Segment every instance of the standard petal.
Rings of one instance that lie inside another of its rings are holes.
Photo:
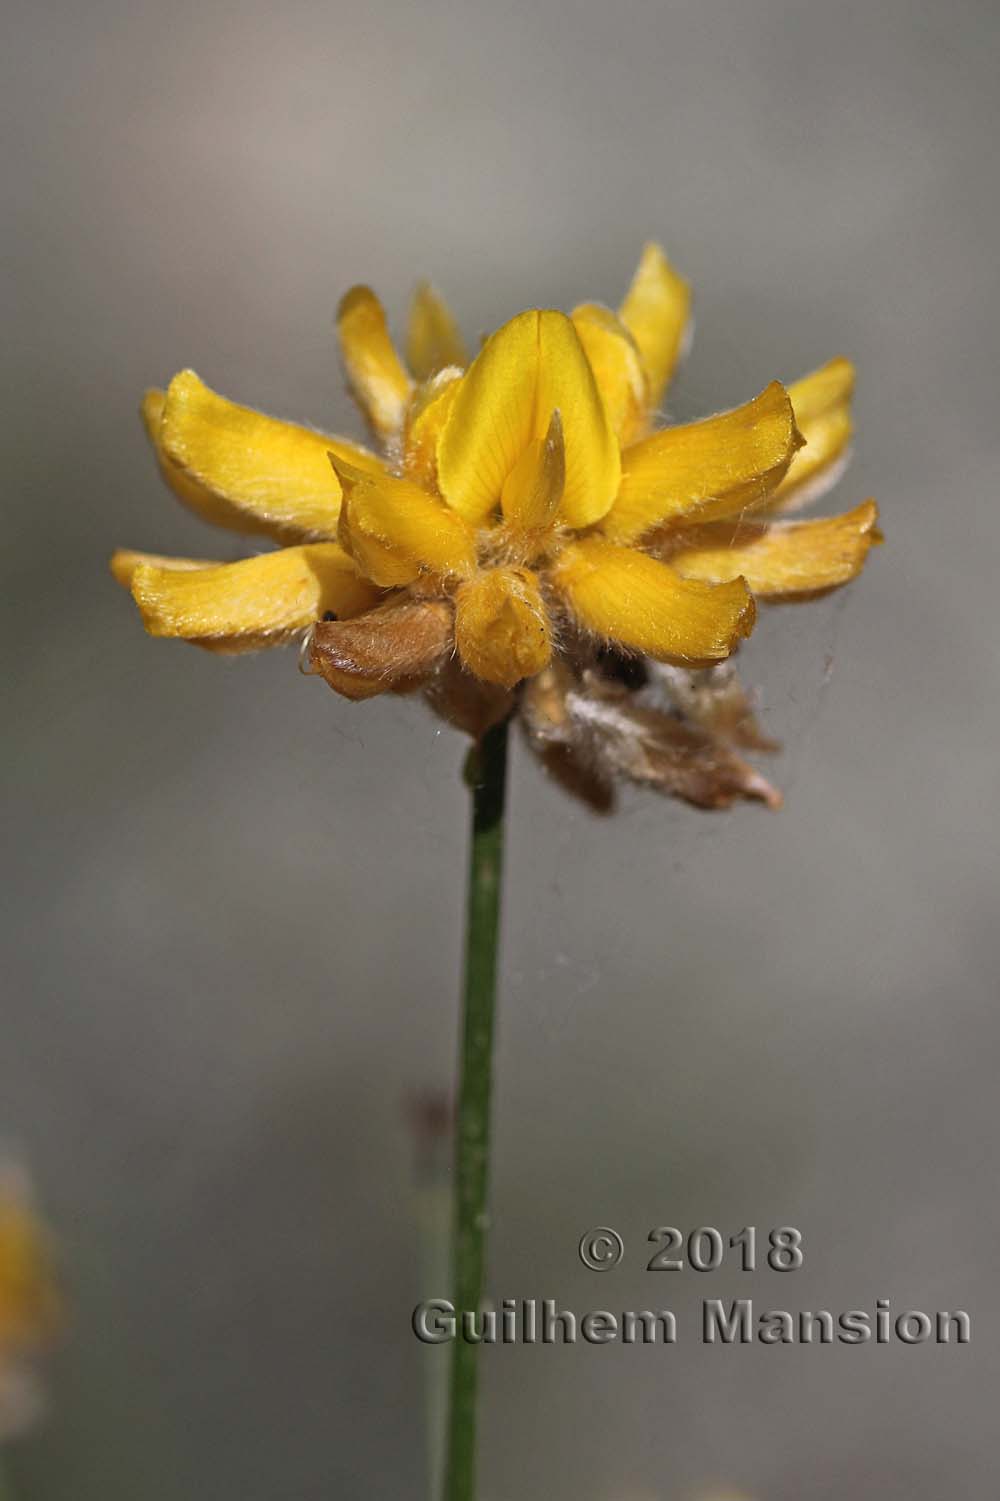
[[[312,633],[309,651],[310,668],[323,677],[334,690],[357,702],[391,689],[412,688],[435,669],[452,647],[453,610],[448,602],[436,600],[403,600],[393,600],[351,619],[319,623]]]
[[[536,577],[529,569],[502,567],[479,573],[460,588],[456,596],[455,637],[457,649],[464,666],[478,678],[508,688],[542,670],[550,660],[552,648],[550,622]]]
[[[683,352],[690,317],[691,295],[689,284],[672,268],[659,244],[649,243],[644,248],[639,264],[620,310],[621,320],[634,338],[641,354],[647,377],[649,406],[658,408],[666,387]]]
[[[538,533],[549,527],[560,507],[565,485],[565,449],[560,412],[553,412],[545,437],[530,443],[506,479],[501,496],[501,505],[504,517],[510,528],[523,533]]]
[[[735,523],[717,522],[687,531],[680,546],[669,554],[670,565],[685,577],[719,583],[743,576],[755,594],[774,599],[814,593],[846,584],[860,573],[871,546],[882,539],[877,527],[877,505],[870,499],[853,510],[835,517],[805,522]]]
[[[489,338],[463,378],[438,444],[439,483],[448,503],[473,524],[481,523],[499,502],[503,484],[529,442],[540,434],[534,432],[535,393],[537,385],[539,313],[531,310],[514,318]]]
[[[755,620],[754,600],[742,578],[719,586],[684,579],[670,566],[635,550],[619,547],[597,536],[566,545],[553,566],[552,581],[579,624],[602,638],[658,659],[688,665],[707,665],[730,656],[741,638],[749,635]]]
[[[853,428],[851,405],[855,382],[855,369],[851,361],[840,356],[788,387],[797,424],[806,442],[793,459],[786,475],[765,508],[768,514],[795,511],[821,497],[840,477],[848,457]]]
[[[330,613],[339,617],[353,616],[376,602],[379,592],[359,576],[354,563],[336,543],[321,543],[288,548],[228,564],[192,568],[188,560],[171,560],[168,565],[140,563],[131,570],[130,586],[148,632],[154,636],[182,638],[221,652],[240,652],[283,643],[295,633]]]
[[[571,321],[559,312],[533,310],[518,315],[489,338],[463,378],[437,449],[439,482],[447,501],[474,525],[483,522],[500,501],[504,483],[529,444],[545,437],[553,411],[559,409],[564,433],[566,477],[561,513],[571,526],[586,526],[606,514],[617,490],[620,473],[619,447],[589,364]]]
[[[607,408],[612,427],[621,445],[626,446],[637,440],[644,431],[648,405],[647,384],[641,357],[633,336],[613,312],[599,304],[583,304],[573,310],[571,318],[584,349]]]
[[[464,367],[467,362],[467,355],[457,323],[444,300],[430,284],[421,283],[416,290],[411,304],[407,340],[407,362],[412,373],[420,381],[426,380],[448,366]]]
[[[383,440],[392,439],[401,430],[412,388],[412,383],[398,356],[389,334],[384,309],[372,290],[366,286],[355,286],[343,296],[338,311],[337,324],[344,364],[354,395],[375,432]]]
[[[357,445],[297,425],[280,421],[229,401],[209,389],[192,370],[177,374],[167,391],[154,440],[166,478],[180,498],[209,521],[243,533],[266,535],[278,540],[335,537],[340,503],[339,485],[326,457],[332,449],[357,466],[380,469],[379,460]],[[143,413],[151,426],[158,393],[148,393]]]
[[[340,540],[366,576],[385,587],[411,583],[421,572],[460,577],[470,573],[475,565],[475,537],[470,527],[452,508],[411,481],[386,475],[369,475],[342,465],[332,456],[344,493],[339,532]]]
[[[662,429],[626,451],[622,460],[622,479],[618,497],[603,523],[604,534],[619,543],[633,542],[655,527],[688,518],[706,520],[733,515],[760,504],[776,490],[801,442],[787,391],[775,381],[756,398],[738,409],[690,424]]]

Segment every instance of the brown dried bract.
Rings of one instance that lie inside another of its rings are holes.
[[[420,685],[438,666],[452,649],[453,612],[449,603],[437,600],[415,600],[383,606],[347,621],[322,621],[313,628],[308,657],[311,670],[323,676],[329,685],[348,698],[361,701],[391,689],[402,692]]]
[[[425,698],[432,710],[449,724],[478,740],[492,726],[501,722],[512,713],[516,704],[515,694],[499,685],[483,682],[464,670],[459,661],[453,655],[439,665],[438,670],[423,685]]]
[[[615,779],[624,778],[705,809],[724,809],[739,799],[759,800],[774,809],[781,805],[781,794],[713,730],[648,703],[645,689],[631,687],[610,675],[605,664],[588,666],[575,674],[561,662],[527,684],[522,705],[524,724],[533,747],[558,781],[601,812],[611,805]]]
[[[705,669],[687,669],[650,661],[648,666],[652,683],[663,690],[668,701],[685,719],[705,729],[724,742],[745,749],[766,752],[778,752],[781,744],[764,733],[756,719],[751,702],[730,661]]]

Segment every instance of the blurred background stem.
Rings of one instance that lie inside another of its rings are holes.
[[[474,799],[467,897],[465,964],[460,1072],[455,1144],[453,1251],[453,1299],[459,1324],[458,1337],[453,1341],[445,1491],[446,1501],[472,1501],[476,1493],[477,1346],[460,1338],[462,1312],[478,1313],[482,1294],[488,1219],[487,1208],[490,1156],[490,1114],[497,963],[502,875],[508,729],[506,722],[488,730],[470,754],[466,775]]]

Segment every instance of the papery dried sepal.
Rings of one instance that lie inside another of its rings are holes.
[[[777,810],[783,797],[761,773],[711,733],[654,709],[639,706],[626,690],[590,677],[585,679],[582,691],[570,695],[570,712],[582,741],[607,771],[705,809],[725,809],[739,799],[758,800]]]
[[[649,669],[651,689],[686,720],[706,730],[723,743],[749,750],[772,753],[781,750],[781,744],[761,728],[750,698],[742,684],[731,661],[710,668],[690,670],[651,661]]]

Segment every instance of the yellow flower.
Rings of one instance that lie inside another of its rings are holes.
[[[31,1208],[21,1174],[0,1165],[0,1439],[19,1429],[34,1415],[38,1405],[38,1390],[25,1363],[38,1349],[50,1342],[61,1322],[61,1305],[53,1274],[47,1239]]]
[[[434,706],[474,733],[512,707],[519,683],[550,700],[557,679],[568,692],[604,665],[642,661],[692,671],[725,662],[754,627],[756,597],[806,598],[856,576],[877,533],[874,502],[827,521],[781,520],[835,473],[849,443],[852,366],[838,359],[787,389],[775,381],[744,406],[699,422],[653,430],[653,420],[685,340],[690,292],[656,245],[649,245],[618,313],[598,305],[522,312],[489,337],[470,364],[449,310],[429,287],[420,287],[412,305],[404,365],[391,341],[382,307],[369,288],[355,287],[342,300],[337,323],[348,380],[382,452],[258,414],[214,394],[191,370],[146,397],[142,411],[163,475],[180,500],[213,524],[276,541],[280,548],[227,564],[120,551],[111,562],[116,577],[131,589],[148,632],[234,653],[304,638],[309,668],[350,699],[423,687]]]

